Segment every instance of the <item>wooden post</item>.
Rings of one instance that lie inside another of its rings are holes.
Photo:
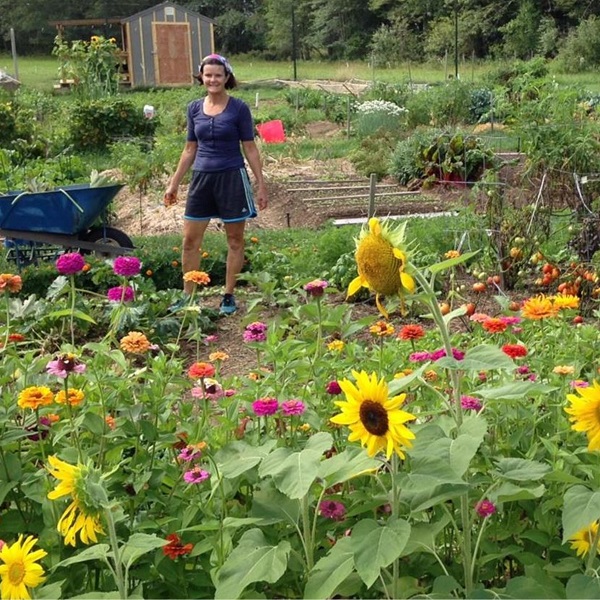
[[[259,92],[256,92],[255,99],[255,108],[257,108],[258,110],[259,104]]]
[[[369,189],[369,198],[368,217],[370,218],[374,216],[375,212],[375,205],[376,183],[376,176],[375,172],[370,174]]]
[[[11,26],[10,31],[11,49],[13,61],[14,78],[19,82],[18,63],[17,59],[16,42],[14,30]]]
[[[349,95],[347,98],[347,138],[350,138],[351,124],[351,99]]]

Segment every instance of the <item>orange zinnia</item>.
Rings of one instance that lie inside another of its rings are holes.
[[[554,304],[551,299],[543,295],[538,295],[540,296],[530,298],[525,301],[522,306],[521,313],[523,318],[534,320],[538,320],[555,317],[558,313],[558,309]]]
[[[84,394],[82,390],[75,388],[69,388],[68,393],[68,398],[64,389],[58,392],[55,397],[55,401],[59,404],[67,404],[71,406],[75,406],[80,405],[84,398]]]
[[[384,321],[380,320],[370,327],[370,332],[375,335],[379,337],[389,336],[393,334],[395,330],[393,325]]]
[[[22,288],[22,281],[21,276],[17,275],[9,274],[3,273],[5,274],[0,274],[0,294],[6,290],[12,293],[18,293]]]
[[[28,408],[35,410],[43,406],[53,403],[54,395],[48,387],[42,386],[31,386],[21,391],[18,398],[18,406],[21,408]]]
[[[491,317],[482,322],[482,327],[490,333],[500,333],[504,332],[507,328],[507,324],[499,318]]]
[[[186,272],[183,276],[183,280],[186,282],[191,282],[197,285],[206,285],[210,282],[210,278],[207,273],[202,271],[193,270]]]
[[[397,337],[400,339],[407,341],[410,340],[418,340],[425,336],[425,331],[422,326],[414,324],[409,324],[402,327]]]
[[[189,368],[188,372],[188,376],[194,379],[199,379],[208,377],[212,377],[215,375],[216,371],[215,367],[211,364],[206,362],[196,362]]]
[[[216,362],[219,361],[225,361],[229,359],[229,355],[225,352],[221,351],[216,351],[209,354],[209,359]]]
[[[133,354],[144,354],[150,349],[151,345],[148,339],[142,332],[132,331],[120,340],[120,348],[124,351]]]

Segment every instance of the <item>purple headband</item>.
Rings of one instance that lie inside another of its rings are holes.
[[[233,74],[233,70],[230,64],[226,58],[218,54],[210,54],[202,59],[201,63],[199,67],[199,71],[201,74],[203,66],[207,63],[212,60],[216,61],[220,64],[223,65],[227,74]]]

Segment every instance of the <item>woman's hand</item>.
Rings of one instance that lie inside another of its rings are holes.
[[[267,208],[268,204],[268,195],[266,187],[264,184],[258,186],[256,197],[257,203],[259,210],[263,210]]]
[[[169,185],[166,190],[163,197],[163,202],[166,207],[169,207],[177,203],[177,187]]]

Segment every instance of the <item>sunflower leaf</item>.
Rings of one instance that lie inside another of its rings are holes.
[[[333,597],[335,591],[350,575],[354,569],[354,563],[353,540],[349,537],[344,537],[337,541],[329,553],[318,561],[309,574],[308,580],[304,592],[304,598],[308,599],[323,600]]]
[[[502,386],[483,388],[477,388],[476,394],[487,400],[511,400],[522,399],[531,396],[536,396],[550,393],[560,388],[530,381],[517,381]]]
[[[455,258],[451,258],[436,264],[427,267],[429,271],[433,274],[437,274],[438,273],[466,262],[471,258],[477,254],[478,254],[479,250],[463,254]]]
[[[127,542],[121,547],[121,551],[119,557],[122,564],[128,569],[140,557],[149,552],[168,544],[168,541],[160,538],[155,535],[137,533],[130,536]]]
[[[217,453],[216,458],[220,473],[227,479],[235,478],[244,473],[258,464],[267,456],[276,443],[276,440],[270,440],[258,447],[251,446],[242,441],[237,441],[229,444]]]
[[[382,568],[386,567],[400,556],[410,536],[410,526],[408,522],[401,520],[390,520],[385,526],[380,526],[373,519],[363,519],[353,527],[352,536],[354,551],[354,564],[359,575],[368,588],[376,581],[380,574]]]
[[[563,543],[580,531],[588,527],[595,521],[600,519],[600,491],[593,492],[586,487],[581,485],[575,485],[567,490],[564,497],[564,505],[562,517],[563,531]]]
[[[457,360],[453,357],[445,356],[436,361],[436,365],[454,370],[473,371],[477,371],[498,370],[502,369],[511,370],[515,369],[515,363],[501,350],[493,345],[482,344],[468,350],[462,360]]]
[[[320,479],[325,480],[328,487],[344,482],[357,476],[374,472],[381,466],[381,463],[374,459],[369,457],[363,449],[355,446],[352,446],[347,448],[341,453],[321,462],[318,475]]]
[[[318,474],[323,452],[320,448],[316,450],[307,448],[300,452],[296,452],[286,455],[289,451],[283,448],[279,448],[266,458],[261,465],[259,472],[261,477],[271,476],[277,489],[292,499],[299,499],[306,495]]]
[[[53,569],[54,570],[59,567],[63,567],[78,563],[96,560],[103,560],[106,562],[111,547],[107,544],[96,544],[84,549],[80,552],[56,564]]]
[[[549,465],[536,461],[518,458],[502,458],[496,462],[496,467],[498,476],[503,479],[507,479],[515,481],[537,481],[546,475],[552,469]]]

